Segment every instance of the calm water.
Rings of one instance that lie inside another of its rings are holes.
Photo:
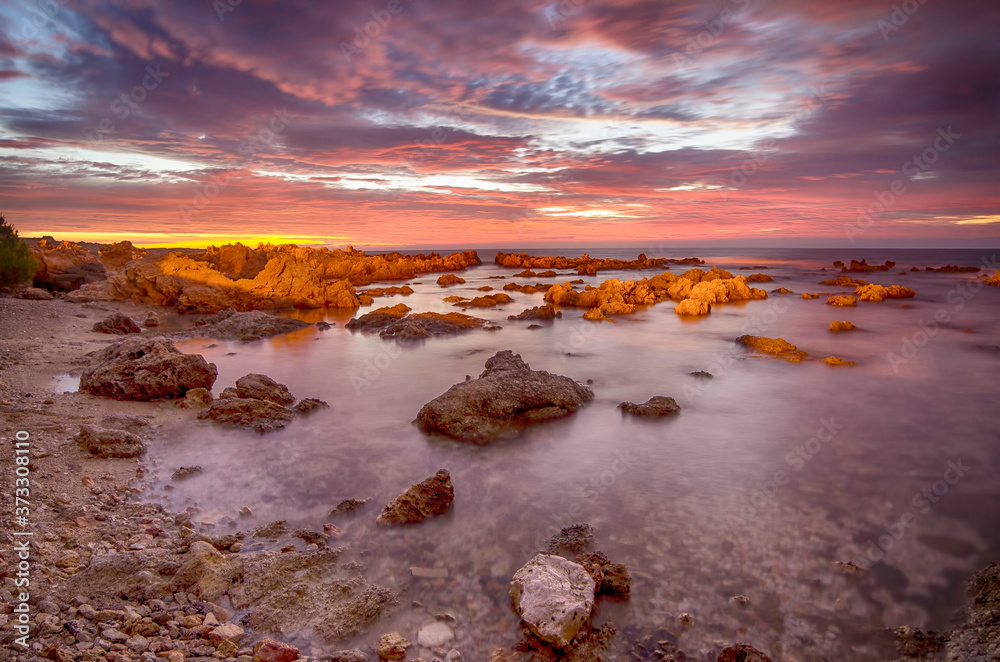
[[[412,599],[458,616],[464,636],[454,644],[468,660],[485,659],[491,648],[515,643],[519,626],[506,594],[510,577],[557,528],[584,521],[595,527],[595,547],[631,568],[633,597],[625,603],[600,602],[594,620],[616,622],[620,648],[659,628],[673,632],[690,659],[702,659],[718,640],[746,640],[784,660],[881,659],[890,651],[880,629],[902,624],[946,628],[962,600],[966,576],[999,556],[1000,289],[981,286],[971,274],[898,273],[912,266],[979,265],[995,253],[968,251],[744,251],[727,254],[686,249],[669,257],[696,255],[724,268],[763,264],[776,281],[758,286],[794,290],[763,301],[716,306],[706,319],[680,320],[667,302],[603,325],[583,321],[581,309],[563,309],[563,318],[534,331],[505,317],[542,303],[542,294],[512,294],[516,302],[495,310],[471,311],[505,328],[403,346],[343,329],[351,313],[313,310],[300,316],[337,323],[331,331],[306,330],[251,345],[201,339],[180,343],[182,351],[199,352],[219,367],[217,393],[244,374],[260,371],[287,385],[297,397],[321,397],[333,406],[266,437],[204,423],[163,433],[152,454],[162,484],[178,466],[200,464],[206,471],[160,493],[172,508],[197,507],[201,520],[218,522],[221,530],[247,505],[255,514],[239,523],[244,529],[280,519],[319,531],[332,507],[345,498],[373,498],[363,515],[342,522],[343,542],[369,549],[369,580],[404,590],[403,608],[366,637],[334,647],[367,646],[379,633],[397,629],[412,640],[428,616],[409,607]],[[511,348],[535,368],[593,382],[596,400],[572,417],[532,429],[516,439],[479,447],[423,436],[411,422],[422,405],[468,375],[478,376],[487,357]],[[897,260],[897,269],[857,277],[915,288],[916,298],[840,308],[800,298],[801,293],[842,291],[818,284],[834,259]],[[381,504],[441,468],[450,469],[457,494],[452,513],[417,526],[387,531],[373,524]],[[530,282],[492,264],[492,251],[479,252],[486,264],[463,273],[466,285],[441,289],[427,274],[412,296],[377,299],[375,307],[404,302],[418,312],[458,310],[440,300],[448,295],[476,296],[481,285]],[[746,332],[785,338],[817,358],[835,355],[858,362],[852,368],[747,357],[732,341]],[[655,395],[674,396],[684,409],[677,418],[651,422],[625,418],[615,407],[624,400],[641,402]],[[861,578],[835,572],[832,561],[864,562],[867,553],[878,560]],[[448,569],[447,579],[411,579],[409,567],[435,565]],[[664,255],[642,248],[586,251],[595,256]],[[832,319],[851,320],[859,330],[834,335],[826,327]],[[605,272],[587,282],[655,275],[651,272]],[[695,627],[682,631],[673,619],[685,610],[695,617]],[[744,593],[753,604],[744,610],[729,599]],[[709,370],[715,379],[700,381],[688,373]]]

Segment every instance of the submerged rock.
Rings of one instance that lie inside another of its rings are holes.
[[[386,505],[376,522],[381,525],[396,525],[417,523],[433,516],[444,514],[450,507],[454,498],[454,490],[448,470],[439,470],[435,475],[415,485]]]
[[[217,399],[198,414],[198,419],[210,419],[221,423],[233,425],[263,433],[284,428],[294,417],[294,411],[268,400],[251,398],[226,397]]]
[[[673,397],[659,396],[655,396],[642,404],[636,404],[629,402],[623,402],[618,407],[625,412],[639,416],[650,417],[659,417],[677,414],[682,410]]]
[[[296,412],[302,414],[310,413],[318,409],[330,408],[330,405],[324,401],[314,398],[304,398],[292,408]]]
[[[407,315],[411,309],[403,303],[395,306],[380,308],[348,322],[345,328],[366,332],[378,332],[382,338],[401,340],[413,340],[436,336],[459,333],[473,329],[487,327],[489,321],[456,312],[446,314],[430,312]]]
[[[855,362],[843,359],[839,357],[834,356],[824,357],[823,362],[829,365],[836,366],[844,366],[855,365]]]
[[[141,456],[145,451],[145,447],[141,439],[136,435],[125,430],[100,428],[92,426],[84,425],[74,437],[76,442],[94,456],[104,458],[133,458]]]
[[[796,346],[780,338],[772,338],[747,335],[736,338],[736,342],[748,348],[758,352],[775,356],[794,362],[799,362],[808,355],[803,351],[797,350]]]
[[[586,629],[593,609],[596,583],[582,566],[556,555],[538,554],[515,573],[510,586],[510,594],[518,614],[534,635],[545,642],[562,649],[569,648],[577,634]]]
[[[437,279],[437,284],[442,287],[446,287],[452,285],[460,284],[464,284],[466,281],[460,277],[454,274],[444,274]]]
[[[838,332],[855,330],[856,326],[849,321],[832,321],[829,326],[829,330],[833,332]]]
[[[205,337],[236,340],[265,338],[290,332],[310,325],[306,322],[296,319],[276,316],[262,311],[239,312],[230,308],[197,321],[192,333]]]
[[[875,284],[868,284],[856,288],[855,295],[862,301],[882,302],[887,298],[910,298],[915,296],[915,291],[909,288],[897,285],[884,286]]]
[[[579,552],[592,543],[593,539],[593,527],[587,523],[582,523],[563,528],[549,540],[547,547],[547,553],[556,553],[559,549],[564,549],[575,552]]]
[[[206,362],[202,356],[180,353],[169,339],[161,338],[128,337],[95,353],[92,366],[81,375],[80,390],[96,395],[122,400],[154,401],[183,397],[189,390],[200,387],[211,389],[217,376],[217,366]]]
[[[773,662],[769,656],[748,644],[742,643],[738,643],[725,647],[717,658],[717,662]]]
[[[828,305],[845,307],[844,306],[857,306],[857,300],[854,296],[848,295],[835,295],[829,297],[827,301]]]
[[[439,433],[459,440],[477,443],[488,443],[502,434],[514,432],[521,426],[563,417],[577,410],[594,397],[593,391],[569,378],[533,370],[509,349],[498,353],[486,362],[486,368],[479,378],[456,384],[443,394],[425,405],[417,415],[416,421],[421,430],[427,433]]]
[[[623,564],[613,563],[600,551],[577,555],[576,562],[582,565],[594,579],[597,585],[596,593],[606,595],[618,597],[629,597],[631,579],[627,567]]]
[[[122,335],[141,333],[141,328],[129,317],[121,313],[116,313],[95,324],[91,330],[102,333]]]

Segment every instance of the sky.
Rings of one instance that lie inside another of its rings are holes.
[[[106,242],[129,239],[138,245],[204,245],[237,240],[361,247],[670,245],[1000,247],[1000,4],[992,0],[796,0],[371,0],[6,0],[0,10],[0,208],[21,235]]]

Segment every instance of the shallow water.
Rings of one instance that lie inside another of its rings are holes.
[[[760,263],[775,280],[755,286],[794,290],[762,301],[716,306],[706,319],[680,320],[667,302],[606,324],[585,322],[582,309],[563,308],[563,318],[534,331],[505,317],[542,303],[542,294],[510,293],[516,301],[499,309],[467,311],[502,324],[503,329],[404,345],[346,331],[347,311],[307,311],[296,315],[337,324],[324,333],[311,328],[253,344],[201,339],[178,343],[182,351],[200,353],[219,367],[216,393],[251,371],[285,383],[298,398],[318,397],[333,405],[266,436],[203,423],[162,432],[152,454],[157,493],[173,508],[197,507],[199,518],[227,531],[285,519],[295,528],[321,529],[331,508],[344,498],[373,498],[361,515],[337,522],[353,550],[368,548],[369,581],[404,588],[403,608],[365,637],[313,652],[369,644],[382,632],[397,629],[416,642],[416,629],[439,611],[457,615],[462,637],[454,643],[467,659],[484,659],[492,648],[515,643],[519,625],[506,594],[509,578],[560,527],[587,521],[595,527],[595,547],[628,566],[634,579],[628,602],[599,601],[595,621],[614,620],[619,631],[615,650],[627,649],[645,633],[670,630],[691,659],[700,659],[720,640],[746,640],[786,660],[881,659],[891,650],[881,629],[895,625],[946,628],[961,601],[966,576],[998,556],[1000,504],[998,422],[1000,383],[1000,289],[983,286],[970,274],[907,273],[910,266],[977,265],[993,254],[973,251],[858,251],[845,256],[900,262],[890,273],[852,274],[871,282],[912,286],[917,297],[836,309],[800,293],[845,291],[817,284],[837,272],[820,272],[844,251],[743,251],[738,255],[684,250],[725,269]],[[596,400],[571,417],[531,429],[518,438],[480,447],[425,436],[411,423],[420,407],[455,383],[479,374],[487,357],[510,348],[534,368],[593,382]],[[380,505],[442,467],[450,470],[457,494],[452,513],[416,526],[387,530],[373,525]],[[465,285],[440,289],[427,274],[410,297],[378,298],[374,307],[404,302],[418,312],[459,310],[441,301],[447,295],[476,296],[481,285],[569,280],[511,278],[516,271],[488,263],[464,272]],[[732,343],[743,332],[788,339],[817,359],[833,355],[858,362],[850,367],[750,357]],[[622,401],[642,402],[654,395],[674,396],[684,410],[671,420],[647,421],[624,417],[616,407]],[[864,562],[867,552],[877,561],[861,578],[834,571],[831,561]],[[205,472],[164,489],[174,468],[199,464]],[[409,567],[447,567],[447,579],[411,579]],[[651,272],[604,272],[587,283],[655,275]],[[851,320],[859,330],[834,335],[826,327],[832,319]],[[639,250],[590,250],[591,256],[635,257]],[[695,627],[682,630],[673,619],[685,610],[695,617]],[[730,601],[737,593],[751,598],[749,609]],[[689,375],[700,369],[713,373],[711,381]]]

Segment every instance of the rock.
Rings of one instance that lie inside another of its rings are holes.
[[[118,271],[131,262],[146,256],[148,253],[145,249],[137,248],[129,241],[124,241],[116,243],[102,246],[98,252],[100,261],[108,271]]]
[[[832,321],[829,326],[829,330],[833,332],[849,331],[857,329],[854,325],[849,321]]]
[[[330,655],[329,653],[328,662],[368,662],[368,656],[362,651],[358,649],[349,649],[332,652]]]
[[[548,553],[552,554],[562,549],[578,552],[593,542],[593,528],[590,524],[582,523],[563,528],[550,539],[547,546]]]
[[[707,379],[713,379],[714,377],[712,374],[706,371],[697,371],[689,373],[690,375],[698,378]]]
[[[201,409],[210,405],[213,401],[211,393],[208,389],[201,387],[188,390],[183,399],[175,405],[182,408]]]
[[[562,649],[568,648],[577,634],[586,628],[593,608],[596,583],[581,565],[553,555],[538,554],[514,574],[510,587],[510,594],[519,615],[534,635],[543,641]]]
[[[364,507],[368,500],[350,499],[346,499],[338,503],[330,512],[327,516],[332,516],[352,512]]]
[[[455,312],[444,314],[431,312],[406,315],[411,309],[403,303],[395,306],[380,308],[348,322],[346,326],[349,330],[358,330],[366,332],[378,332],[381,337],[399,340],[411,340],[443,335],[448,335],[483,327],[489,324],[486,320]]]
[[[448,470],[439,470],[435,475],[415,485],[386,505],[376,522],[381,525],[395,525],[416,523],[433,516],[444,514],[450,507],[454,498],[454,490]]]
[[[172,473],[171,478],[172,480],[177,481],[185,479],[203,472],[202,467],[196,465],[188,467],[181,467],[177,469]]]
[[[299,656],[299,652],[297,648],[290,644],[279,642],[269,638],[265,638],[255,643],[253,662],[295,662]]]
[[[96,332],[121,335],[125,335],[135,333],[141,333],[141,329],[133,320],[121,313],[115,313],[100,322],[94,324],[92,330]]]
[[[236,394],[238,398],[266,400],[279,405],[289,405],[295,402],[295,398],[290,393],[287,387],[262,374],[251,373],[236,380]]]
[[[985,279],[985,283],[990,286],[1000,287],[1000,270],[997,270],[993,275]]]
[[[854,279],[848,276],[842,275],[835,278],[822,281],[819,284],[830,285],[840,287],[857,287],[867,285],[867,281],[859,279]]]
[[[710,314],[712,307],[710,303],[695,299],[684,299],[675,305],[674,312],[679,315],[698,316]]]
[[[681,409],[674,398],[662,396],[654,396],[644,403],[640,405],[629,402],[623,402],[618,407],[625,412],[640,416],[649,417],[657,417],[678,414]]]
[[[202,541],[191,542],[188,552],[173,578],[176,585],[203,600],[216,601],[228,592],[234,581],[238,581],[243,573],[242,562],[236,557],[222,554],[209,543]]]
[[[164,338],[128,337],[94,354],[92,366],[83,372],[80,382],[80,391],[120,400],[132,400],[151,401],[183,397],[189,390],[201,387],[210,390],[217,376],[216,366],[207,362],[199,355],[184,354],[177,350],[171,341]]]
[[[152,311],[148,313],[143,322],[143,326],[147,328],[152,328],[159,327],[161,323],[159,318],[157,314]]]
[[[980,267],[971,267],[952,265],[946,265],[940,268],[926,267],[925,271],[929,272],[950,273],[976,273],[982,270]]]
[[[798,350],[796,346],[780,338],[773,338],[745,335],[737,338],[736,342],[755,351],[780,357],[797,363],[806,357],[806,353]]]
[[[296,413],[303,414],[310,413],[318,409],[326,408],[330,408],[330,405],[324,401],[313,398],[305,398],[299,402],[292,408]]]
[[[398,633],[394,632],[381,636],[375,646],[376,653],[380,659],[387,660],[401,660],[405,658],[406,654],[406,648],[410,646],[410,642]]]
[[[444,274],[437,279],[437,284],[442,287],[446,287],[452,285],[463,284],[467,281],[453,274]]]
[[[46,290],[34,287],[27,287],[17,292],[17,298],[28,300],[54,300],[54,295]]]
[[[508,320],[549,320],[562,317],[561,311],[556,311],[552,304],[546,304],[542,306],[538,306],[522,311],[521,314],[508,316]]]
[[[619,597],[628,597],[630,593],[630,586],[631,578],[626,566],[622,564],[612,563],[601,551],[577,555],[576,562],[583,566],[595,581],[597,586],[596,593]]]
[[[850,361],[834,356],[830,356],[823,359],[824,363],[834,366],[844,366],[855,365],[855,361]]]
[[[285,317],[280,317],[261,311],[239,312],[230,308],[198,320],[191,333],[199,336],[220,339],[242,340],[248,338],[266,338],[291,332],[309,326],[306,321]]]
[[[534,371],[509,349],[499,352],[486,362],[484,371],[477,379],[459,383],[424,406],[417,415],[416,422],[424,433],[439,433],[459,440],[486,444],[501,435],[514,432],[522,426],[562,417],[573,412],[595,397],[591,390],[569,378],[542,371]]]
[[[450,627],[445,623],[440,621],[435,621],[424,625],[419,629],[417,641],[418,645],[428,648],[438,648],[443,646],[454,639],[454,633]]]
[[[218,398],[207,408],[198,413],[198,419],[210,419],[222,423],[254,430],[260,433],[264,433],[284,428],[294,417],[294,411],[266,400],[235,397]]]
[[[897,285],[885,286],[872,284],[857,287],[854,294],[862,301],[882,302],[887,298],[910,298],[915,296],[915,291],[909,288]]]
[[[868,265],[865,259],[859,261],[852,259],[849,267],[845,266],[843,262],[839,261],[834,262],[832,266],[840,267],[842,272],[860,272],[887,271],[894,267],[896,263],[892,261],[887,261],[882,265]]]
[[[772,662],[770,657],[748,644],[742,643],[738,643],[725,647],[717,658],[717,662]]]
[[[67,242],[56,244],[44,238],[31,248],[33,256],[38,260],[40,267],[34,276],[34,285],[52,291],[61,291],[68,292],[77,290],[86,284],[102,281],[108,277],[105,267],[94,253],[80,245]]]
[[[648,258],[642,253],[633,261],[610,258],[591,258],[587,253],[577,258],[569,258],[561,256],[533,256],[525,253],[517,254],[498,252],[495,258],[495,264],[508,268],[543,269],[575,269],[580,275],[595,275],[600,270],[651,269],[660,269],[669,264],[677,264],[696,265],[705,263],[697,258],[674,259],[658,258]]]
[[[492,295],[486,295],[474,298],[470,300],[462,301],[454,303],[453,305],[463,307],[491,307],[512,302],[513,300],[510,296],[504,293],[497,293]]]
[[[219,642],[225,640],[238,645],[243,638],[245,634],[244,630],[240,627],[231,623],[226,623],[215,628],[208,633],[209,640],[218,647]]]
[[[815,299],[820,297],[820,294],[817,293],[813,294],[807,293],[803,293],[802,295],[802,299]]]
[[[325,321],[322,321],[315,324],[318,331],[324,331],[328,330],[332,328],[331,324]]]
[[[751,275],[747,278],[748,282],[770,282],[774,280],[770,275],[762,273],[757,273]]]
[[[787,288],[783,287],[779,287],[770,291],[773,293],[780,294],[792,294],[795,293],[791,290]]]
[[[848,295],[835,295],[829,297],[827,301],[828,305],[845,307],[843,306],[856,306],[857,300],[854,296]]]
[[[87,425],[83,425],[74,437],[75,441],[93,455],[102,458],[134,458],[143,455],[145,451],[145,446],[139,437],[125,430],[99,428]]]

